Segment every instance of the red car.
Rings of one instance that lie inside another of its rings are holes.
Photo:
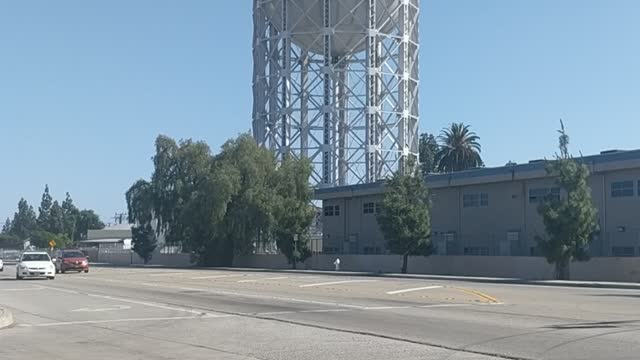
[[[71,250],[67,249],[57,251],[55,258],[56,273],[64,273],[67,271],[75,271],[89,273],[89,266],[88,257],[84,253],[79,250]]]

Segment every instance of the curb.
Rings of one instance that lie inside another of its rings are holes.
[[[543,286],[564,287],[592,288],[613,289],[640,290],[640,283],[614,283],[610,282],[576,281],[542,280],[530,280],[514,278],[499,278],[473,277],[442,275],[399,274],[387,273],[356,272],[340,271],[296,270],[289,269],[281,270],[246,268],[200,268],[203,269],[212,269],[232,271],[259,272],[265,271],[298,274],[313,274],[333,276],[361,276],[421,280],[431,280],[468,282],[494,284],[527,285]]]
[[[3,308],[0,307],[0,330],[1,330],[10,326],[13,325],[14,321],[12,313],[7,309]]]
[[[513,278],[465,277],[467,276],[435,275],[405,274],[339,271],[309,270],[277,269],[247,268],[221,267],[173,266],[151,265],[123,265],[95,264],[95,266],[104,267],[118,267],[141,268],[211,270],[237,271],[250,272],[266,272],[300,274],[309,274],[333,276],[351,276],[374,277],[422,280],[451,281],[496,284],[525,285],[563,287],[586,288],[612,289],[635,290],[640,291],[640,283],[632,283],[585,281],[532,280]]]

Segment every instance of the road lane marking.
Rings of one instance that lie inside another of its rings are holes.
[[[145,306],[158,308],[167,310],[178,311],[186,312],[199,315],[216,315],[207,312],[171,306],[150,302],[144,301],[140,301],[128,299],[94,294],[88,294],[88,296],[116,301],[124,302],[141,305]]]
[[[44,289],[55,291],[76,295],[81,293],[78,292],[73,290],[70,290],[58,288],[48,286],[40,285],[36,285]]]
[[[17,325],[20,327],[49,327],[54,326],[77,325],[100,324],[111,323],[134,322],[142,322],[163,321],[186,320],[197,320],[204,319],[223,318],[232,317],[235,315],[210,315],[203,316],[196,316],[174,317],[166,317],[144,318],[115,319],[107,320],[94,320],[80,321],[64,322],[60,322],[37,324],[23,324]]]
[[[27,291],[35,291],[42,290],[45,288],[41,287],[32,287],[28,288],[12,288],[0,289],[0,291],[12,292]]]
[[[500,301],[494,297],[476,290],[464,288],[455,287],[451,287],[453,288],[470,294],[475,295],[488,301],[495,304],[500,303]]]
[[[121,305],[116,305],[114,306],[107,307],[101,308],[81,308],[73,310],[71,311],[74,312],[105,312],[110,311],[127,310],[131,309],[131,306]]]
[[[241,280],[236,282],[240,283],[251,283],[259,281],[257,280]]]
[[[473,304],[431,304],[427,305],[419,306],[421,308],[430,308],[449,307],[460,307],[473,306]]]
[[[428,286],[426,287],[422,287],[405,289],[393,291],[386,292],[387,295],[393,295],[411,292],[420,291],[425,290],[438,289],[442,288],[442,286]]]
[[[168,276],[181,275],[188,274],[188,272],[169,272],[165,273],[158,273],[146,275],[146,276],[153,277],[159,277]]]
[[[319,309],[317,310],[303,310],[298,312],[301,313],[322,313],[337,312],[341,312],[352,311],[349,309]]]
[[[284,276],[282,277],[278,277],[266,278],[263,280],[279,280],[288,279],[288,277]]]
[[[368,307],[362,310],[384,310],[403,309],[408,309],[413,308],[410,306],[380,306],[376,307]]]
[[[247,276],[243,274],[232,274],[230,275],[214,275],[206,276],[192,277],[189,279],[196,280],[210,279],[223,278],[234,277]]]
[[[326,282],[322,283],[306,284],[298,286],[301,288],[313,287],[317,287],[331,285],[354,283],[375,282],[378,280],[344,280],[342,281]]]

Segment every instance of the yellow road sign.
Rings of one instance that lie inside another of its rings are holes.
[[[50,240],[49,245],[51,248],[55,247],[56,243],[54,240]]]

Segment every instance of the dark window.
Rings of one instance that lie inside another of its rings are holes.
[[[367,203],[363,203],[363,214],[374,214],[375,210],[375,205],[373,202],[369,202]]]
[[[612,256],[619,257],[632,257],[635,255],[635,251],[634,247],[625,247],[615,246],[613,247],[612,248]]]
[[[529,203],[534,204],[541,203],[546,200],[559,201],[560,199],[560,188],[556,187],[551,188],[533,188],[529,190]]]
[[[380,214],[382,211],[382,204],[380,203],[375,203],[375,212],[376,214]]]
[[[324,216],[327,217],[334,216],[334,206],[325,206],[324,209]]]
[[[340,216],[340,207],[339,205],[335,205],[334,208],[334,216]]]
[[[489,197],[488,193],[469,193],[463,195],[463,207],[467,208],[474,207],[487,207],[489,204]]]
[[[634,181],[621,181],[619,182],[615,182],[611,183],[611,197],[627,197],[634,196]]]

